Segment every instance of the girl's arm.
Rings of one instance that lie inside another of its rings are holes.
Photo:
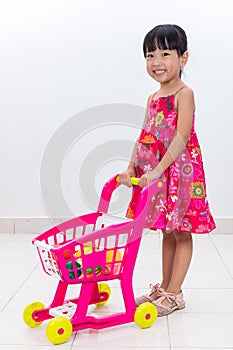
[[[179,113],[178,117],[177,126],[177,130],[176,134],[163,157],[157,167],[150,172],[141,176],[139,183],[139,186],[143,187],[155,179],[160,177],[165,170],[173,163],[185,147],[189,139],[190,132],[192,127],[193,117],[195,108],[194,97],[193,91],[187,87],[182,89],[177,96],[177,105]]]
[[[135,160],[138,144],[138,139],[137,139],[134,145],[131,157],[129,164],[127,168],[123,173],[119,174],[119,182],[129,187],[133,186],[132,185],[130,181],[130,177],[135,176]],[[142,129],[144,129],[147,120],[147,116],[149,104],[153,96],[152,94],[147,100],[146,110],[144,120],[142,125]]]

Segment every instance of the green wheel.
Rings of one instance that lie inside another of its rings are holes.
[[[137,325],[142,328],[148,328],[152,326],[152,325],[155,321],[158,315],[158,313],[156,307],[156,306],[149,302],[146,302],[142,304],[136,309],[134,316],[134,320]]]
[[[111,290],[109,286],[107,285],[109,284],[103,283],[99,283],[98,286],[99,291],[100,295],[102,292],[106,292],[108,293],[108,297],[107,300],[100,302],[99,302],[94,305],[99,306],[105,305],[109,300],[111,295]],[[104,297],[104,296],[102,297],[103,299]],[[100,296],[101,299],[101,295]]]
[[[46,335],[49,341],[53,343],[54,344],[61,344],[67,341],[70,337],[72,333],[72,325],[69,319],[65,317],[61,316],[57,316],[48,323],[46,329]]]
[[[23,319],[25,323],[28,327],[33,328],[37,327],[41,325],[43,321],[41,322],[37,322],[35,316],[33,319],[32,316],[33,312],[39,310],[44,309],[45,305],[40,302],[34,302],[25,307],[25,308],[23,312]]]

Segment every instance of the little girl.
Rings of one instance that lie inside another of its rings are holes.
[[[182,285],[188,270],[192,255],[192,233],[209,233],[216,227],[210,211],[206,195],[205,178],[200,147],[194,127],[194,114],[195,110],[194,93],[181,79],[182,71],[188,60],[187,38],[183,29],[176,25],[158,25],[149,32],[144,39],[143,48],[146,61],[147,72],[160,86],[159,90],[148,98],[146,114],[140,135],[135,145],[130,162],[126,171],[120,174],[120,182],[130,187],[130,176],[140,177],[139,186],[134,186],[132,198],[127,211],[127,217],[133,218],[136,210],[137,202],[141,189],[157,178],[162,178],[166,183],[166,192],[154,197],[150,203],[145,226],[155,230],[160,228],[163,233],[162,256],[162,282],[151,286],[150,294],[142,295],[136,299],[137,306],[146,301],[153,303],[157,308],[159,316],[167,315],[175,310],[185,308],[185,303],[182,291]]]

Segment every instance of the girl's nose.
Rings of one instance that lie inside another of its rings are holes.
[[[159,58],[155,57],[154,57],[153,61],[153,65],[156,66],[161,66],[161,62]]]

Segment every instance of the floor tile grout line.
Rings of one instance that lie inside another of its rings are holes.
[[[73,341],[72,341],[70,350],[71,350],[75,349],[76,345],[75,347],[75,341],[78,335],[77,336],[78,331],[76,331],[73,338]]]
[[[0,308],[0,313],[4,311],[7,306],[12,300],[16,295],[22,287],[24,284],[33,273],[36,269],[40,263],[37,263],[36,265],[28,275],[18,287],[8,300],[4,306],[3,306],[1,310]]]
[[[231,279],[233,279],[233,276],[227,266],[220,252],[212,239],[211,235],[210,237],[210,240],[212,244],[217,252],[226,270],[229,275],[230,275]]]
[[[171,347],[171,340],[170,335],[171,335],[170,331],[169,322],[169,318],[167,315],[166,317],[167,331],[168,335],[169,349],[169,350],[173,349]]]
[[[10,234],[8,238],[7,236],[7,240],[6,238],[5,240],[1,242],[0,247],[0,248],[3,247],[6,243],[10,243],[8,242],[14,238],[14,234]]]

